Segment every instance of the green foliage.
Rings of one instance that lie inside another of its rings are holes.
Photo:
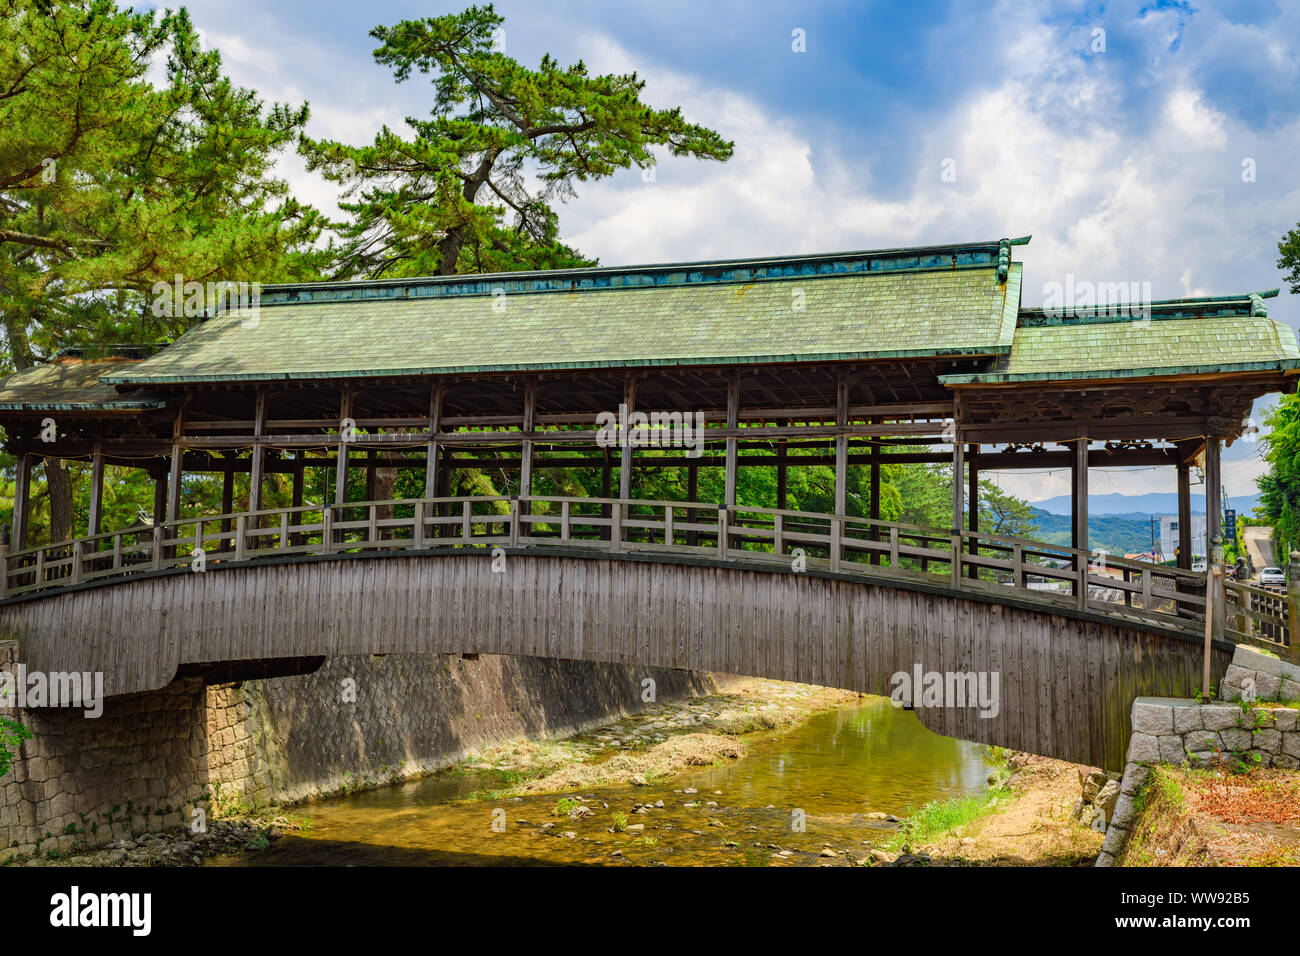
[[[369,147],[353,147],[337,142],[303,138],[300,147],[310,168],[347,187],[348,200],[340,204],[351,218],[336,227],[344,243],[334,269],[337,275],[398,276],[546,269],[593,264],[558,239],[558,219],[551,202],[574,196],[576,183],[608,177],[620,169],[654,166],[653,146],[665,146],[672,155],[726,160],[733,146],[712,130],[686,122],[679,109],[654,110],[640,101],[644,83],[636,74],[592,76],[582,62],[564,69],[548,54],[534,71],[501,52],[502,20],[490,5],[448,15],[377,27],[370,33],[381,45],[373,52],[377,63],[391,67],[399,84],[416,72],[430,77],[434,95],[428,119],[408,118],[409,140],[384,126]]]
[[[0,779],[8,773],[23,741],[31,738],[30,732],[24,725],[0,716]]]
[[[555,807],[552,811],[552,816],[561,817],[567,816],[569,812],[582,805],[582,801],[573,797],[563,797],[557,803]]]
[[[1288,542],[1300,542],[1300,397],[1294,393],[1284,395],[1265,420],[1268,432],[1260,441],[1270,470],[1259,479],[1260,502],[1256,510],[1259,517],[1273,525],[1275,541]]]
[[[945,801],[935,801],[919,807],[909,806],[905,812],[906,816],[901,828],[881,845],[883,849],[898,850],[905,845],[918,846],[934,841],[938,837],[959,827],[990,814],[1010,798],[1009,792],[1001,787]]]

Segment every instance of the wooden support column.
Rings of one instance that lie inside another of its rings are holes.
[[[837,380],[836,421],[837,431],[834,443],[835,454],[834,501],[834,513],[840,515],[847,514],[847,483],[848,437],[844,430],[848,424],[849,392],[849,381],[847,372],[842,367],[838,372]]]
[[[776,506],[778,510],[786,510],[788,501],[788,467],[787,463],[788,453],[788,442],[782,438],[778,444],[776,453],[777,465]]]
[[[960,530],[963,524],[965,475],[964,474],[964,444],[954,435],[952,457],[952,531],[956,532]]]
[[[692,502],[696,501],[698,497],[698,462],[690,461],[687,466],[688,474],[687,499]],[[698,531],[692,530],[687,533],[687,545],[693,547],[698,546]],[[694,523],[696,519],[696,513],[694,509],[688,509],[686,513],[686,520],[690,523]]]
[[[165,519],[168,495],[167,493],[168,473],[165,456],[153,469],[154,485],[154,492],[153,522],[155,526],[162,524]]]
[[[233,496],[234,474],[234,456],[228,453],[223,456],[222,469],[222,489],[221,510],[223,514],[232,514],[234,510]],[[227,532],[232,528],[231,519],[227,519],[222,522],[222,532]]]
[[[1073,444],[1071,463],[1072,491],[1072,547],[1085,551],[1090,550],[1088,526],[1088,495],[1089,491],[1088,472],[1088,439],[1081,433]],[[1088,597],[1088,585],[1087,581],[1090,556],[1075,555],[1074,569],[1079,576],[1075,583],[1077,606],[1081,609],[1086,609]]]
[[[968,491],[967,497],[968,513],[967,520],[969,530],[973,532],[979,531],[979,500],[978,477],[979,471],[978,462],[979,444],[974,444],[967,447]],[[968,552],[973,555],[978,555],[979,547],[977,539],[971,537],[968,548]],[[978,567],[972,565],[968,570],[968,578],[978,578]]]
[[[875,520],[879,520],[880,514],[881,447],[878,439],[873,439],[870,448],[870,490],[869,517]],[[870,556],[870,564],[875,565],[880,565],[882,560],[880,552],[873,551]],[[879,540],[878,530],[873,527],[871,534],[872,541]],[[874,423],[880,419],[870,419]]]
[[[630,429],[620,435],[622,440],[621,447],[619,498],[625,500],[632,497],[633,450]],[[636,382],[634,373],[628,373],[625,377],[624,402],[626,415],[629,421],[636,405]]]
[[[525,436],[521,442],[519,493],[522,497],[532,495],[533,447],[533,440]],[[525,435],[531,435],[535,427],[536,393],[537,384],[535,379],[531,377],[525,382],[522,429]],[[521,514],[528,512],[528,503],[521,503]]]
[[[94,446],[92,461],[91,481],[88,520],[88,535],[93,536],[101,533],[102,519],[102,504],[104,477],[104,461],[101,443],[96,442]]]
[[[612,452],[608,445],[601,449],[602,457],[601,488],[600,497],[606,499],[611,498],[612,488]],[[603,518],[609,520],[612,516],[612,512],[609,504],[601,504],[601,514]],[[609,541],[611,528],[607,525],[600,528],[600,539]]]
[[[178,442],[172,445],[167,490],[166,521],[173,522],[179,519],[179,514],[181,495],[181,484],[183,473],[183,448]]]
[[[1205,453],[1205,500],[1206,530],[1205,553],[1207,566],[1212,559],[1213,551],[1210,543],[1216,535],[1222,535],[1222,529],[1221,442],[1219,436],[1210,436],[1206,438]]]
[[[1089,550],[1088,519],[1088,439],[1081,434],[1073,444],[1073,453],[1071,461],[1072,495],[1072,547],[1083,550]]]
[[[350,389],[344,389],[340,399],[340,438],[337,449],[334,504],[342,504],[346,499],[346,491],[349,451],[349,442],[343,439],[343,430],[352,414],[352,394]]]
[[[295,454],[292,470],[292,491],[291,506],[295,508],[302,506],[304,494],[305,452],[299,450]]]
[[[33,456],[28,452],[19,452],[16,461],[16,481],[12,525],[12,542],[15,549],[27,548],[27,542],[29,523],[31,466]]]
[[[737,494],[738,444],[738,439],[733,436],[726,439],[725,449],[724,506],[729,509],[735,507]],[[738,428],[738,417],[740,397],[740,372],[733,369],[729,374],[727,386],[727,414],[726,427],[730,432]]]
[[[262,507],[262,484],[264,461],[264,450],[262,442],[266,408],[266,393],[260,388],[256,391],[253,446],[251,452],[249,496],[249,511],[259,511]]]
[[[1177,466],[1178,514],[1178,542],[1177,567],[1189,571],[1193,562],[1192,551],[1190,487],[1190,462],[1183,460]]]
[[[431,437],[427,444],[424,496],[430,498],[437,496],[440,446],[439,442]],[[439,434],[441,427],[442,385],[436,383],[431,386],[430,407],[428,428],[431,436]]]

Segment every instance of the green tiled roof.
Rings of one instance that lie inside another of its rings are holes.
[[[1025,319],[1039,321],[1041,312],[1027,310],[1014,337],[1010,353],[995,360],[986,373],[940,376],[943,382],[952,385],[1028,381],[1067,380],[1300,368],[1300,354],[1294,332],[1286,324],[1263,315],[1236,314],[1226,309],[1199,315],[1185,307],[1179,315],[1156,308],[1149,319],[1091,320],[1067,324],[1025,324]]]
[[[138,391],[120,395],[116,388],[100,381],[106,374],[119,371],[139,360],[133,355],[115,355],[94,359],[82,359],[77,350],[64,350],[53,360],[16,373],[0,381],[0,410],[13,411],[101,410],[106,411],[120,411],[159,407],[166,401]]]
[[[307,379],[510,370],[717,364],[948,355],[994,355],[1008,350],[1019,304],[1020,265],[1012,264],[1005,285],[997,280],[995,242],[990,253],[961,263],[948,251],[911,267],[877,271],[874,265],[790,275],[769,264],[760,279],[726,279],[485,294],[492,281],[475,280],[476,293],[342,298],[338,283],[319,296],[310,286],[271,289],[255,317],[228,315],[206,320],[156,356],[105,377],[107,382],[148,384],[233,380]]]

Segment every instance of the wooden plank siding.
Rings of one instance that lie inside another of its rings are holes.
[[[0,606],[0,631],[19,638],[23,661],[34,670],[103,671],[107,696],[161,688],[186,664],[375,653],[480,653],[554,657],[715,671],[822,684],[875,694],[890,695],[894,672],[1000,672],[1000,712],[984,719],[971,708],[916,709],[925,726],[938,733],[1119,770],[1129,734],[1127,712],[1135,695],[1188,696],[1200,685],[1201,647],[1186,635],[1118,623],[1064,609],[1059,613],[932,587],[897,587],[830,574],[636,555],[507,552],[505,572],[494,572],[489,551],[347,555],[214,567],[202,575],[177,570]],[[1217,682],[1231,655],[1219,644],[1212,659]]]

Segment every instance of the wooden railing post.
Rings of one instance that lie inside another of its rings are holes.
[[[1287,585],[1288,625],[1287,640],[1289,655],[1292,662],[1300,663],[1300,551],[1291,551],[1289,558]]]
[[[322,508],[322,536],[321,541],[322,553],[327,554],[332,553],[334,544],[333,535],[333,507],[327,503],[323,503]]]
[[[774,555],[778,557],[784,556],[784,516],[780,514],[774,515],[773,532],[773,545]]]
[[[672,504],[665,504],[665,519],[664,542],[668,548],[672,548],[674,544],[674,510]]]
[[[610,534],[611,550],[616,552],[621,550],[622,538],[622,513],[623,505],[622,501],[615,501],[611,507],[611,517]]]
[[[509,543],[510,547],[515,548],[519,547],[521,514],[522,506],[519,499],[515,498],[510,501]]]
[[[1076,576],[1076,605],[1079,610],[1086,610],[1088,606],[1088,598],[1090,558],[1087,554],[1075,554]]]
[[[462,540],[464,544],[472,544],[472,525],[471,521],[472,511],[472,506],[469,500],[463,501],[462,516]]]
[[[898,570],[900,557],[899,552],[899,529],[896,527],[891,527],[889,533],[890,563],[892,569]]]
[[[419,550],[424,547],[425,525],[425,502],[421,500],[416,502],[414,509],[412,533],[412,549]]]
[[[1017,543],[1013,545],[1013,587],[1020,589],[1025,588],[1025,572],[1024,565],[1023,546]]]
[[[79,540],[75,540],[72,544],[71,553],[71,583],[75,585],[81,583],[82,577],[83,542]]]
[[[237,562],[245,560],[246,552],[246,515],[239,515],[236,519],[235,562]]]
[[[155,524],[152,529],[151,565],[153,570],[160,570],[162,561],[162,549],[163,529],[161,525]]]
[[[954,589],[961,589],[962,553],[962,538],[960,532],[954,531],[950,536],[951,559],[950,563],[951,585]]]
[[[6,529],[0,532],[0,597],[7,597],[9,592],[9,570],[8,555],[10,548],[10,532]]]
[[[288,531],[289,523],[289,514],[285,512],[280,515],[280,547],[283,551],[289,547],[289,535]]]
[[[562,502],[561,509],[561,518],[560,539],[568,542],[571,538],[571,502],[567,499]]]
[[[717,539],[717,552],[720,559],[726,559],[729,551],[729,526],[730,518],[729,509],[724,506],[719,509],[717,519],[718,524]]]
[[[836,571],[840,570],[843,525],[843,515],[833,515],[831,520],[829,553],[831,570]]]

